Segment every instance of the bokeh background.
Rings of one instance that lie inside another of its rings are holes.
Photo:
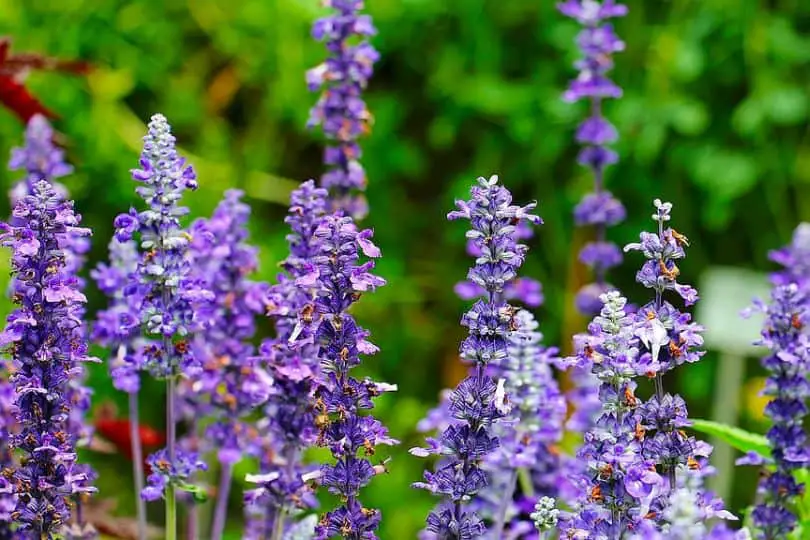
[[[463,332],[457,323],[466,305],[454,296],[452,286],[466,275],[463,224],[445,222],[446,213],[477,176],[498,173],[520,201],[537,200],[546,223],[533,239],[525,273],[543,281],[547,302],[537,311],[548,343],[568,349],[571,335],[585,326],[572,310],[572,295],[586,279],[575,256],[587,233],[573,230],[571,210],[592,181],[575,163],[573,132],[586,107],[562,103],[560,93],[574,73],[576,25],[557,14],[551,0],[368,0],[367,7],[380,32],[373,42],[383,55],[366,95],[375,119],[372,135],[363,142],[371,213],[367,219],[384,254],[377,268],[390,284],[363,299],[356,312],[383,351],[368,361],[368,372],[400,387],[399,393],[380,402],[378,413],[404,443],[394,450],[390,476],[375,479],[364,499],[384,512],[381,538],[413,538],[433,500],[408,486],[420,477],[424,463],[405,452],[420,440],[413,426],[435,402],[440,388],[453,384],[462,373],[455,353]],[[308,36],[311,23],[326,12],[316,0],[0,0],[0,34],[12,36],[14,49],[89,61],[95,69],[86,77],[34,72],[25,84],[61,117],[54,121],[77,173],[65,180],[87,225],[95,230],[90,266],[105,258],[113,217],[136,202],[128,170],[135,166],[146,119],[156,111],[167,115],[183,148],[200,174],[200,190],[187,198],[195,217],[209,214],[226,188],[241,187],[253,209],[252,239],[261,248],[261,279],[272,280],[285,253],[283,218],[288,191],[298,182],[321,174],[321,136],[303,127],[315,96],[305,90],[304,71],[322,61],[326,49]],[[630,242],[648,225],[652,198],[659,197],[675,203],[675,226],[693,241],[682,270],[685,282],[695,282],[717,265],[768,271],[767,251],[788,242],[794,225],[810,218],[810,3],[803,0],[629,0],[630,15],[615,24],[628,49],[616,57],[615,80],[625,89],[625,97],[604,107],[620,131],[620,163],[608,171],[607,184],[628,208],[628,221],[609,232],[619,244]],[[721,351],[712,351],[702,363],[683,369],[668,382],[686,396],[692,416],[709,418],[723,373],[717,373]],[[124,456],[91,456],[102,472],[100,497],[118,499],[120,514],[132,511]],[[745,381],[723,390],[741,398],[740,425],[763,433],[756,358],[750,357]],[[612,281],[633,299],[644,301],[644,292],[632,282],[639,260],[632,257],[612,273]],[[22,126],[9,112],[0,110],[0,156],[21,143]],[[731,505],[736,511],[750,501],[757,477],[754,470],[735,473]],[[103,366],[92,373],[96,404],[115,403],[126,414],[123,396],[112,391]],[[161,388],[148,386],[142,416],[162,428]],[[103,306],[102,296],[90,286],[90,313]],[[7,188],[18,176],[0,169],[0,183]],[[232,497],[232,515],[239,516],[239,486]]]

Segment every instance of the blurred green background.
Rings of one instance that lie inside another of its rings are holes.
[[[421,439],[412,426],[461,373],[455,354],[463,333],[457,322],[466,305],[454,297],[452,285],[466,275],[463,225],[444,221],[455,197],[463,196],[476,176],[498,173],[520,201],[536,199],[546,223],[535,238],[524,272],[544,281],[547,303],[538,311],[547,342],[567,348],[572,334],[584,325],[571,311],[572,294],[585,279],[575,255],[588,233],[572,231],[571,210],[592,181],[575,163],[573,132],[586,107],[562,103],[559,96],[574,72],[576,25],[556,13],[552,0],[368,0],[368,8],[380,32],[373,42],[383,55],[366,95],[375,119],[372,135],[363,142],[371,212],[368,220],[385,255],[377,268],[390,284],[359,302],[357,313],[383,351],[367,361],[374,376],[400,385],[399,394],[380,403],[379,414],[404,444],[394,451],[391,475],[374,480],[364,499],[383,510],[382,538],[413,538],[433,500],[408,486],[420,477],[424,463],[405,452]],[[285,253],[283,218],[287,194],[296,182],[321,174],[322,137],[303,128],[315,96],[305,89],[304,72],[324,59],[325,47],[309,38],[309,25],[325,12],[316,0],[0,0],[0,34],[13,36],[13,50],[88,60],[96,69],[87,77],[34,72],[26,85],[62,118],[53,123],[62,134],[76,173],[66,181],[86,224],[95,229],[91,265],[105,257],[113,216],[136,202],[128,170],[135,165],[146,118],[163,111],[200,176],[200,190],[187,198],[195,216],[209,215],[226,187],[244,188],[253,208],[252,237],[261,246],[262,278],[272,280]],[[623,245],[649,226],[650,200],[657,196],[675,203],[674,225],[693,241],[682,270],[685,282],[694,282],[712,264],[769,270],[766,251],[786,243],[797,221],[810,219],[810,34],[810,3],[803,0],[629,0],[630,15],[615,24],[628,49],[617,56],[614,78],[625,90],[625,97],[604,107],[620,131],[620,163],[609,170],[607,185],[628,207],[628,221],[611,231],[611,238]],[[709,355],[671,385],[686,395],[693,416],[708,416],[717,356]],[[0,111],[0,156],[21,143],[22,125],[5,110]],[[640,302],[644,292],[632,282],[639,261],[632,257],[611,275],[614,283]],[[744,393],[743,426],[763,432],[754,382],[738,390]],[[126,513],[132,499],[117,473],[102,482],[102,497],[119,498]],[[731,507],[738,509],[751,499],[756,473],[739,475]],[[97,403],[112,399],[125,409],[102,368],[93,372]],[[126,471],[122,457],[96,457],[102,471]],[[163,413],[157,406],[142,413],[159,428]],[[103,306],[103,297],[91,286],[90,313]],[[18,177],[0,169],[3,187]],[[237,516],[238,488],[231,502]]]

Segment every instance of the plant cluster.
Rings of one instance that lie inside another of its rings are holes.
[[[166,539],[176,540],[181,512],[192,537],[200,524],[196,504],[212,494],[217,498],[209,536],[223,538],[236,464],[251,459],[258,469],[245,477],[243,539],[375,539],[383,514],[365,503],[364,487],[382,481],[392,465],[384,449],[399,443],[374,414],[375,401],[398,386],[369,378],[362,369],[370,356],[381,352],[354,313],[354,305],[387,282],[374,271],[382,252],[360,222],[368,212],[360,140],[372,124],[363,96],[379,55],[368,40],[376,31],[360,0],[324,0],[333,13],[313,24],[313,38],[325,42],[329,58],[306,74],[310,89],[321,92],[308,124],[321,127],[327,142],[320,186],[310,179],[293,191],[287,216],[289,253],[274,284],[251,280],[259,261],[246,231],[251,211],[241,192],[229,189],[211,216],[190,222],[181,198],[199,185],[194,168],[181,156],[167,118],[157,113],[149,121],[138,166],[131,171],[142,205],[117,216],[108,261],[89,272],[110,303],[91,320],[84,310],[86,281],[80,276],[91,230],[83,228],[62,178],[72,173],[45,117],[34,115],[28,123],[24,147],[14,150],[9,167],[25,175],[11,191],[13,214],[0,227],[0,243],[10,249],[13,281],[8,294],[14,307],[0,336],[7,360],[0,387],[0,535],[16,539],[94,539],[100,535],[83,510],[95,492],[96,473],[78,457],[95,436],[86,417],[92,396],[84,380],[90,342],[104,348],[113,385],[129,397],[139,538],[147,538],[146,502],[164,501]],[[757,501],[744,526],[706,486],[712,448],[694,436],[685,399],[666,390],[670,377],[703,357],[703,329],[686,309],[699,301],[696,289],[678,280],[689,239],[671,226],[673,205],[654,200],[654,228],[623,249],[645,257],[635,280],[650,292],[648,300],[636,306],[607,281],[607,271],[622,262],[622,251],[607,238],[609,227],[623,220],[628,211],[605,188],[605,169],[619,158],[609,147],[618,132],[602,113],[602,100],[621,97],[621,90],[608,78],[613,54],[626,48],[607,20],[628,14],[615,0],[565,0],[558,10],[580,23],[578,75],[563,95],[566,101],[587,100],[591,113],[578,128],[579,162],[593,172],[594,188],[574,210],[575,223],[595,229],[579,256],[595,278],[576,295],[575,306],[591,319],[586,332],[573,337],[574,355],[560,359],[557,348],[544,346],[532,309],[543,303],[541,283],[517,274],[526,259],[533,226],[542,224],[534,202],[518,205],[496,175],[478,178],[447,219],[468,221],[467,250],[474,262],[455,292],[473,303],[459,320],[468,333],[457,348],[468,373],[419,427],[437,433],[410,453],[432,461],[422,480],[412,484],[439,497],[419,538],[436,540],[509,539],[785,539],[810,535],[810,511],[804,490],[810,454],[805,426],[810,369],[810,225],[799,225],[791,245],[771,255],[784,268],[773,275],[773,298],[756,306],[767,315],[760,343],[770,351],[761,362],[769,375],[765,389],[772,426],[763,442],[740,462],[764,467]],[[166,387],[166,445],[144,459],[137,414],[143,377],[159,379]],[[566,428],[582,437],[570,456],[558,448]],[[274,334],[255,346],[257,326],[267,318]],[[203,473],[211,468],[218,472],[217,489],[205,486]],[[569,370],[576,387],[566,395],[558,381]],[[576,410],[566,421],[568,403]]]

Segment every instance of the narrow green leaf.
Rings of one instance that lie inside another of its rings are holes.
[[[712,436],[719,438],[741,452],[747,453],[752,451],[764,457],[770,457],[770,451],[768,442],[764,435],[749,432],[740,428],[702,419],[691,419],[693,430]]]

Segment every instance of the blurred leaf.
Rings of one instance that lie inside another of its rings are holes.
[[[808,96],[807,91],[794,87],[781,87],[775,89],[763,97],[764,101],[767,105],[768,114],[775,124],[784,125],[794,125],[799,123],[806,119],[807,114]]]
[[[758,169],[756,161],[750,156],[723,148],[714,148],[705,144],[697,155],[693,170],[693,178],[697,184],[709,192],[712,197],[724,200],[731,200],[744,194],[754,186],[757,179]]]
[[[690,419],[692,429],[699,432],[715,437],[725,442],[742,453],[754,452],[763,457],[770,457],[770,447],[766,438],[762,435],[749,432],[737,427],[706,420],[696,419]]]

